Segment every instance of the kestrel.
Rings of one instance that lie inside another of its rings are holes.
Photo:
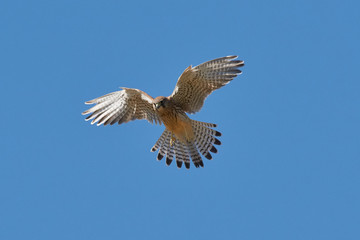
[[[215,130],[216,124],[209,123],[192,120],[188,117],[186,113],[192,114],[199,111],[202,107],[207,96],[217,89],[227,84],[238,75],[241,74],[240,67],[244,66],[244,61],[236,60],[237,56],[227,56],[203,63],[195,67],[188,66],[179,78],[174,90],[171,95],[167,97],[161,96],[153,98],[146,93],[138,89],[127,88],[123,87],[121,91],[116,91],[92,100],[85,102],[85,104],[97,104],[81,114],[85,115],[91,113],[85,120],[92,120],[91,124],[104,125],[122,124],[137,119],[145,119],[151,123],[159,124],[164,123],[165,127],[164,131],[151,150],[153,152],[158,150],[157,160],[161,160],[166,155],[166,165],[170,165],[175,158],[179,169],[183,163],[188,170],[190,167],[190,158],[196,167],[204,166],[200,153],[208,159],[212,159],[210,152],[216,153],[217,149],[213,146],[222,144],[216,137],[221,136],[221,133]]]

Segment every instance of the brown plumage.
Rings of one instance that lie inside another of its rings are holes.
[[[154,99],[143,91],[137,89],[123,88],[123,90],[111,93],[87,102],[85,104],[97,104],[81,114],[91,114],[85,120],[92,120],[92,124],[97,123],[97,125],[111,125],[115,123],[122,124],[137,119],[145,119],[152,123],[164,124],[166,128],[158,140],[152,148],[151,151],[159,150],[157,158],[159,160],[166,156],[166,164],[169,166],[175,157],[176,163],[179,168],[184,164],[186,168],[190,168],[190,158],[196,167],[203,167],[202,155],[208,159],[212,159],[210,152],[214,153],[218,152],[214,145],[220,145],[221,143],[216,137],[222,136],[219,132],[213,129],[217,126],[214,124],[196,121],[189,118],[186,113],[194,113],[199,111],[203,105],[206,98],[209,94],[227,84],[241,72],[238,68],[243,66],[245,62],[238,60],[233,60],[238,56],[229,56],[208,61],[195,67],[188,67],[179,78],[172,94],[168,97],[161,96]]]

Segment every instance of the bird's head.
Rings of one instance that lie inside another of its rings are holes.
[[[155,111],[158,111],[163,109],[167,107],[168,105],[168,101],[169,101],[166,97],[160,96],[156,98],[155,98],[153,102],[153,106]]]

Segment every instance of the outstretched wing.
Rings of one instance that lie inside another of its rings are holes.
[[[178,80],[174,90],[170,98],[185,111],[189,113],[194,113],[199,111],[202,107],[207,96],[215,90],[220,88],[228,83],[242,72],[237,68],[243,67],[244,62],[240,60],[234,60],[238,56],[228,56],[209,61],[192,68],[191,65],[184,71]]]
[[[119,124],[128,122],[133,120],[140,119],[146,119],[151,123],[155,122],[161,124],[161,121],[158,115],[153,108],[152,104],[153,98],[141,90],[128,88],[122,88],[123,90],[110,93],[101,97],[85,102],[85,104],[96,104],[96,105],[82,113],[84,115],[91,113],[86,119],[87,121],[93,119],[91,125],[97,122],[97,126],[102,124],[107,125],[109,124],[112,125],[117,122]]]

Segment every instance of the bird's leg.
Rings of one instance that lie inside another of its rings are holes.
[[[170,146],[173,146],[174,142],[175,144],[176,138],[173,133],[171,133]]]

